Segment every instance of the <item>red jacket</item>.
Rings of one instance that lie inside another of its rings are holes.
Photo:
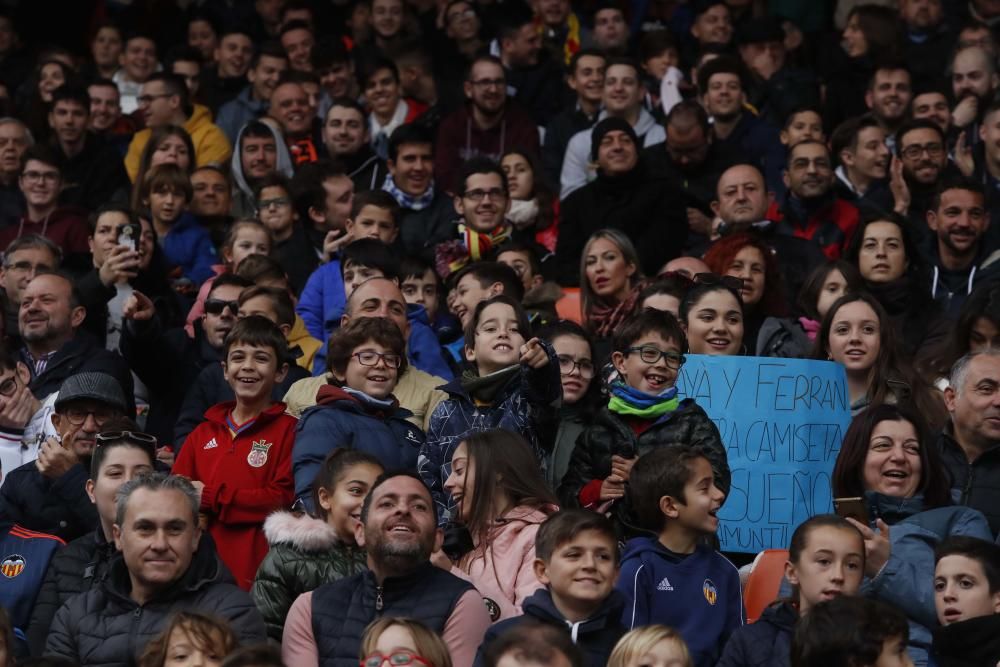
[[[205,483],[201,499],[201,511],[208,515],[207,527],[215,542],[219,556],[231,571],[240,587],[249,590],[261,562],[267,553],[268,545],[263,529],[263,522],[272,512],[288,508],[295,498],[291,461],[297,419],[285,413],[285,403],[278,402],[260,414],[250,426],[233,436],[227,421],[235,402],[216,404],[205,412],[205,420],[189,434],[171,472]]]
[[[833,198],[829,203],[816,211],[805,221],[796,219],[790,208],[779,206],[777,202],[772,202],[766,215],[767,219],[777,223],[777,233],[786,234],[816,242],[828,259],[839,259],[848,246],[860,220],[860,212],[854,204],[838,198]]]

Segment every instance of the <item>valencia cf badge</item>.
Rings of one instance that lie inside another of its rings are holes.
[[[18,576],[24,569],[26,562],[23,556],[16,554],[12,554],[3,559],[2,563],[0,563],[0,573],[7,578],[13,578]]]
[[[710,579],[706,579],[703,583],[703,594],[708,603],[713,606],[716,604],[718,595],[716,586],[714,584]]]
[[[500,618],[501,610],[498,604],[490,598],[484,597],[483,601],[490,616],[492,622],[496,622]]]
[[[268,451],[273,444],[263,440],[252,443],[250,452],[248,455],[247,460],[250,466],[257,468],[263,467],[266,464],[268,456]]]

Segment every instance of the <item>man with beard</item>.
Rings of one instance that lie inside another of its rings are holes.
[[[910,109],[910,117],[914,119],[922,119],[934,122],[941,127],[946,136],[951,136],[952,130],[952,112],[948,99],[948,94],[941,85],[930,83],[922,83],[915,87]]]
[[[978,133],[982,143],[973,150],[956,151],[956,164],[963,174],[985,185],[986,194],[986,207],[991,223],[987,231],[986,246],[995,249],[1000,241],[1000,101],[994,101],[985,111]]]
[[[498,31],[499,53],[507,81],[508,91],[512,91],[514,99],[530,113],[536,124],[543,127],[559,112],[562,99],[562,77],[563,67],[561,61],[554,59],[542,48],[542,37],[537,28],[532,11],[519,0],[504,5],[503,18]]]
[[[776,233],[810,240],[817,244],[829,259],[838,259],[849,243],[859,222],[859,211],[854,205],[837,197],[833,189],[833,173],[830,154],[824,142],[806,140],[793,145],[789,150],[784,178],[788,193],[784,203],[772,202],[766,217],[776,223]]]
[[[59,197],[60,204],[80,206],[90,211],[112,201],[126,201],[128,197],[129,181],[120,157],[114,148],[87,131],[91,103],[86,89],[65,83],[54,91],[48,121],[55,139],[54,149],[58,157],[62,159],[63,184]]]
[[[56,535],[68,541],[93,531],[99,522],[96,509],[90,502],[85,490],[91,456],[96,445],[96,435],[109,419],[126,415],[127,407],[123,390],[115,378],[105,373],[85,372],[69,377],[59,390],[51,417],[59,438],[48,438],[40,445],[37,459],[8,472],[0,489],[0,515],[6,520],[15,522],[27,529]]]
[[[887,136],[891,137],[903,122],[912,97],[911,75],[903,64],[889,63],[877,67],[871,77],[865,96],[865,102],[872,115],[884,129]],[[890,140],[889,149],[894,148]]]
[[[293,174],[293,166],[283,140],[278,132],[269,124],[255,120],[250,122],[240,131],[231,162],[231,171],[234,184],[231,213],[237,218],[255,218],[257,213],[257,204],[256,193],[262,180],[271,174],[279,173],[289,179]]]
[[[61,260],[61,249],[48,238],[33,234],[27,234],[17,238],[8,245],[4,251],[2,268],[0,268],[0,298],[3,304],[3,332],[8,345],[19,345],[18,318],[22,294],[28,283],[41,273],[52,272],[58,268]]]
[[[712,213],[710,205],[715,197],[715,188],[722,171],[736,161],[735,157],[721,151],[713,141],[707,113],[698,103],[691,99],[679,103],[672,108],[666,119],[666,141],[644,148],[642,155],[650,171],[660,176],[687,195],[684,202],[689,229],[688,245],[694,242],[705,242],[710,231]]]
[[[957,170],[949,166],[944,134],[937,125],[929,121],[907,121],[897,133],[896,147],[899,158],[893,164],[890,185],[894,200],[894,211],[908,218],[913,239],[919,247],[927,247],[933,240],[926,221],[926,212],[931,209],[931,201],[943,176],[956,174]]]
[[[946,61],[955,43],[955,35],[945,21],[942,0],[900,0],[899,5],[900,18],[906,27],[904,47],[904,56],[915,78],[940,76],[941,64]]]
[[[953,124],[964,132],[967,144],[972,145],[978,141],[978,126],[987,107],[1000,84],[995,62],[985,49],[977,47],[969,47],[956,50],[951,63],[951,79],[953,96],[958,102],[952,113]]]
[[[387,172],[385,163],[375,152],[370,144],[370,135],[363,108],[354,100],[344,97],[333,100],[326,114],[322,130],[323,143],[329,155],[343,163],[355,185],[355,193],[380,188]]]
[[[455,667],[470,667],[491,620],[481,596],[472,585],[431,562],[432,554],[443,563],[449,562],[442,552],[443,532],[437,528],[436,509],[429,490],[420,478],[406,471],[380,475],[366,497],[354,533],[357,542],[367,553],[367,571],[322,586],[297,598],[286,617],[282,646],[282,660],[289,665],[319,665],[323,667],[355,667],[365,628],[378,617],[406,616],[421,622],[444,639]]]
[[[507,97],[507,82],[502,62],[494,56],[484,55],[475,59],[469,69],[463,88],[467,102],[459,109],[444,118],[439,128],[435,150],[434,176],[440,188],[450,192],[456,185],[454,179],[462,163],[476,156],[487,157],[498,162],[506,151],[516,147],[536,156],[540,150],[537,126],[528,114]]]
[[[745,108],[746,100],[742,69],[738,61],[729,56],[719,56],[702,65],[698,71],[698,88],[701,102],[712,119],[713,140],[725,150],[753,159],[764,172],[768,189],[779,194],[784,191],[782,172],[785,158],[778,128],[758,117]]]
[[[892,209],[892,196],[889,190],[887,177],[892,154],[886,144],[886,133],[877,120],[869,116],[862,116],[847,120],[834,131],[831,141],[833,154],[837,156],[840,163],[835,172],[836,180],[834,189],[837,196],[853,203],[862,211],[887,210]]]
[[[995,280],[1000,271],[1000,263],[995,262],[983,267],[984,261],[993,249],[984,243],[984,236],[991,222],[985,207],[985,190],[978,181],[957,178],[944,181],[932,200],[932,207],[927,213],[927,225],[934,234],[933,243],[924,249],[933,268],[932,297],[942,304],[945,315],[957,319],[960,308],[976,285]]]
[[[249,121],[257,119],[267,112],[270,100],[281,75],[288,67],[288,60],[284,50],[277,43],[265,43],[255,52],[245,78],[250,82],[233,98],[221,105],[216,116],[216,124],[226,135],[229,140],[235,144],[239,130]]]

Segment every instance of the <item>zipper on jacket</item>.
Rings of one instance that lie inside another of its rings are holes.
[[[379,585],[376,589],[376,593],[375,610],[378,612],[382,611],[384,605],[383,598],[383,588]]]
[[[969,462],[967,477],[965,485],[962,491],[962,495],[961,500],[962,504],[967,504],[969,496],[971,493],[975,472],[975,467]]]

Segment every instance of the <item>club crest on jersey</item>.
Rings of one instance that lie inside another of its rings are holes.
[[[703,583],[703,589],[702,587],[703,594],[708,603],[713,606],[716,604],[718,596],[717,589],[713,582],[709,579],[706,579]]]
[[[0,571],[6,578],[13,578],[19,575],[24,569],[26,562],[23,556],[16,554],[12,554],[3,559],[0,563]]]
[[[250,452],[248,455],[247,460],[250,466],[257,468],[263,467],[266,464],[268,456],[268,451],[273,444],[262,440],[252,443]]]

